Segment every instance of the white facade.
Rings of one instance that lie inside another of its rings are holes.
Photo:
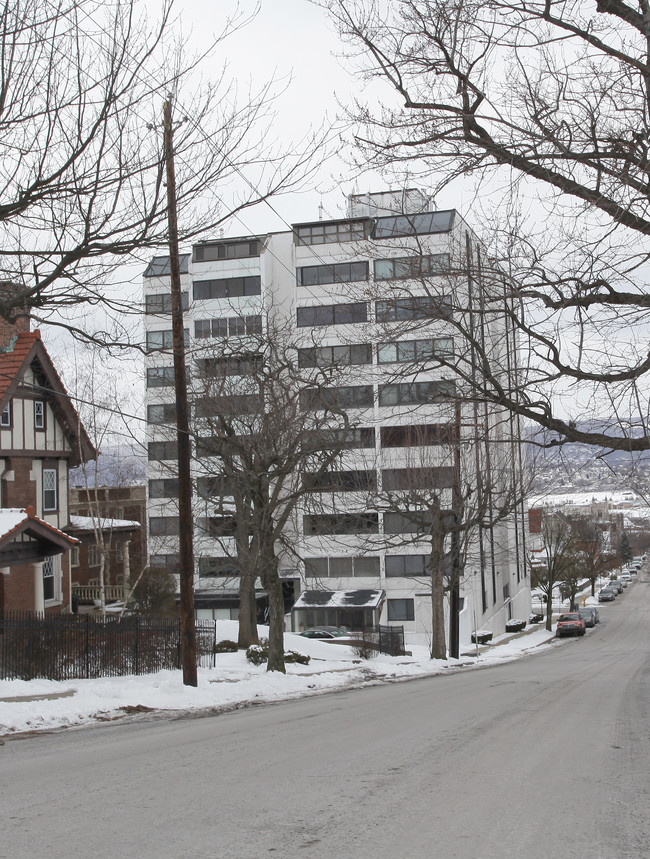
[[[475,358],[461,334],[476,323],[476,341],[497,358],[505,376],[516,371],[516,347],[504,315],[478,312],[482,283],[475,270],[480,247],[456,211],[425,212],[430,200],[415,191],[351,197],[350,219],[295,225],[292,231],[202,243],[183,259],[182,287],[187,293],[188,366],[201,359],[202,349],[241,342],[265,325],[268,313],[279,314],[294,340],[303,363],[333,360],[347,365],[339,382],[350,402],[349,414],[359,441],[341,454],[339,491],[326,490],[307,498],[293,523],[292,541],[301,560],[284,557],[285,575],[299,593],[357,591],[356,627],[375,621],[404,626],[408,642],[426,643],[431,637],[430,579],[425,570],[429,544],[410,531],[394,505],[395,495],[430,479],[439,487],[442,507],[451,510],[457,492],[473,489],[464,514],[477,519],[480,506],[484,522],[468,530],[449,561],[461,569],[457,610],[461,644],[468,644],[473,628],[488,628],[499,634],[510,617],[529,617],[530,591],[526,570],[522,504],[500,522],[489,515],[521,480],[517,425],[508,415],[487,410],[466,397],[452,365],[456,362],[465,375],[475,372]],[[150,459],[149,476],[150,556],[173,568],[176,556],[173,434],[168,423],[174,418],[170,318],[164,297],[170,290],[164,259],[154,260],[145,274],[147,341],[152,350],[147,357]],[[208,558],[222,554],[200,524],[207,503],[197,495],[195,510],[196,593],[223,591],[222,616],[236,615],[236,579],[223,574],[211,577]],[[343,625],[346,619],[319,597],[325,607],[295,611],[294,626]],[[364,614],[364,595],[379,591],[382,595],[374,614]],[[196,459],[196,478],[208,475],[210,466]],[[348,486],[351,471],[364,479]]]

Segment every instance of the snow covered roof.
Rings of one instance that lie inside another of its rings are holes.
[[[79,541],[43,520],[35,516],[34,507],[29,506],[25,508],[0,508],[0,544],[15,538],[26,531],[35,531],[41,534],[45,534],[58,543],[77,544]]]
[[[384,590],[372,590],[360,589],[345,591],[308,590],[302,592],[294,605],[294,609],[315,608],[338,608],[342,609],[377,608],[381,606],[386,596]]]
[[[601,504],[608,502],[613,506],[633,504],[644,504],[640,496],[633,490],[612,490],[608,491],[592,491],[572,492],[553,494],[547,494],[531,497],[528,501],[529,508],[544,507],[590,506],[592,503]]]
[[[141,528],[141,523],[134,520],[126,520],[107,518],[99,518],[76,516],[72,515],[69,517],[71,530],[88,531],[93,531],[96,526],[99,526],[101,530],[132,530]]]

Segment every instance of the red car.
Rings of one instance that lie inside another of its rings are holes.
[[[568,635],[574,635],[583,636],[586,631],[586,626],[584,618],[577,611],[560,615],[557,625],[556,632],[556,637],[560,637]]]

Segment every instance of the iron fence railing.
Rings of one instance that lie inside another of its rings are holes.
[[[120,618],[89,615],[47,615],[30,612],[9,612],[0,615],[0,678],[29,680],[35,678],[65,680],[152,673],[164,669],[180,669],[180,621],[176,618],[129,616]],[[203,667],[215,667],[216,621],[199,619],[196,623],[197,663]]]

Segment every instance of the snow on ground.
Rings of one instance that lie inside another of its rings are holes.
[[[265,665],[257,667],[248,663],[244,651],[216,655],[216,668],[199,668],[197,688],[183,686],[181,672],[167,670],[148,675],[65,681],[35,680],[0,681],[0,736],[26,731],[49,730],[113,720],[151,711],[214,711],[257,703],[284,700],[366,685],[410,679],[495,664],[517,658],[541,646],[550,646],[553,634],[532,626],[525,634],[501,636],[476,653],[473,645],[463,648],[464,653],[459,660],[430,660],[426,647],[413,647],[412,656],[391,657],[381,654],[368,660],[360,659],[353,648],[305,638],[291,633],[285,633],[285,647],[310,656],[310,665],[288,664],[286,676],[276,672],[267,672]],[[217,640],[237,638],[237,621],[218,621]],[[268,634],[268,628],[258,627],[261,637]]]

